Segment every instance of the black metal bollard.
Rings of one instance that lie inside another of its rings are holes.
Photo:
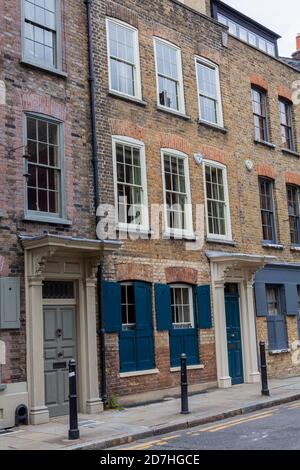
[[[188,388],[187,367],[187,358],[185,354],[182,354],[181,357],[181,414],[189,414],[188,399]]]
[[[80,438],[80,433],[78,427],[78,422],[77,401],[77,397],[76,374],[76,362],[73,358],[69,363],[69,424],[69,431],[68,436],[69,440],[75,440]]]
[[[265,343],[262,339],[262,341],[260,341],[260,349],[261,369],[261,375],[262,389],[261,393],[265,396],[270,396],[268,385],[267,365],[266,360]]]

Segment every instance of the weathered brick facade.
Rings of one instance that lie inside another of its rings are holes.
[[[101,200],[114,204],[111,135],[116,134],[142,140],[146,148],[147,176],[149,204],[163,204],[163,193],[160,150],[163,146],[188,153],[192,201],[194,205],[204,203],[203,171],[193,160],[193,154],[199,152],[208,159],[227,165],[231,217],[234,245],[208,243],[199,251],[185,251],[185,241],[142,240],[125,242],[118,255],[106,260],[105,277],[111,280],[142,280],[153,283],[178,281],[192,283],[211,283],[210,266],[204,252],[208,251],[254,254],[262,256],[274,256],[285,262],[299,262],[299,254],[290,249],[288,217],[285,183],[289,181],[296,183],[300,174],[299,157],[282,152],[278,103],[278,96],[290,99],[292,83],[300,77],[296,70],[229,35],[227,48],[222,43],[223,27],[211,19],[182,6],[180,2],[168,0],[148,2],[131,0],[96,2],[94,8],[94,43],[106,45],[105,17],[114,17],[138,28],[141,67],[142,97],[145,103],[137,103],[111,95],[109,89],[106,47],[94,49],[96,72],[98,110],[97,119],[97,133],[101,157]],[[181,48],[185,99],[187,119],[157,110],[156,81],[153,44],[154,35],[167,40]],[[168,334],[155,332],[155,357],[159,375],[119,378],[118,335],[107,335],[109,391],[122,396],[157,389],[172,387],[179,384],[179,373],[169,371]],[[224,116],[224,131],[199,124],[199,116],[194,55],[206,57],[219,65]],[[261,246],[262,237],[258,179],[259,174],[274,179],[277,215],[278,243],[285,245],[281,251]],[[270,138],[275,148],[254,143],[254,137],[251,94],[251,83],[268,91]],[[203,369],[191,371],[190,384],[216,380],[215,345],[214,330],[201,330],[199,349]],[[291,365],[291,354],[269,358],[271,374],[298,373],[297,367]],[[297,339],[296,318],[289,318],[288,326],[290,343]],[[299,152],[300,113],[299,105],[295,104],[295,123],[297,148]],[[251,172],[245,167],[245,161],[251,159],[255,166]],[[259,337],[261,332],[262,320],[257,322]],[[267,335],[265,330],[262,335],[267,342]],[[194,210],[194,228],[196,223]]]
[[[86,23],[86,5],[75,0],[61,2],[62,34],[62,75],[49,72],[37,67],[32,67],[21,62],[22,54],[22,27],[21,0],[13,0],[9,2],[0,2],[0,80],[4,82],[6,90],[6,103],[0,105],[0,169],[1,199],[0,238],[1,276],[17,276],[21,278],[21,329],[12,331],[0,330],[0,339],[6,343],[6,364],[2,368],[2,382],[9,384],[27,381],[26,358],[26,332],[24,278],[24,251],[19,237],[23,235],[38,236],[48,233],[52,234],[85,238],[95,238],[91,155],[87,44]],[[24,140],[25,112],[37,113],[60,120],[64,128],[65,185],[66,214],[69,224],[64,226],[24,220],[25,203],[24,198],[25,193]]]

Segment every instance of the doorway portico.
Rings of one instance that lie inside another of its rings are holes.
[[[82,239],[52,235],[48,234],[40,237],[22,237],[22,241],[25,252],[25,287],[26,309],[27,363],[27,373],[29,404],[29,411],[31,424],[41,424],[49,421],[49,410],[46,405],[45,370],[45,324],[43,290],[43,283],[54,281],[63,282],[71,281],[75,284],[76,300],[74,297],[74,305],[76,302],[76,314],[74,314],[74,345],[76,345],[78,383],[79,411],[88,414],[101,412],[103,407],[99,394],[97,339],[96,294],[97,283],[96,274],[97,267],[105,252],[117,250],[120,246],[120,242]]]
[[[237,293],[241,340],[241,348],[242,353],[241,366],[243,370],[243,378],[245,383],[257,383],[260,379],[260,374],[258,368],[258,359],[253,288],[255,273],[266,265],[276,261],[276,258],[269,256],[252,255],[240,253],[234,253],[214,252],[210,251],[206,255],[210,261],[211,269],[214,321],[215,330],[216,352],[217,372],[218,384],[220,388],[228,388],[232,386],[232,379],[229,369],[228,339],[227,335],[228,327],[228,314],[226,323],[226,317],[225,284],[236,284],[238,289]]]

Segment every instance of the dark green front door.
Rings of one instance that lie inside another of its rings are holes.
[[[229,374],[231,377],[233,385],[244,383],[243,368],[242,342],[241,339],[240,315],[239,306],[239,297],[238,293],[229,293],[225,291],[226,324],[227,334],[228,353],[229,369]]]

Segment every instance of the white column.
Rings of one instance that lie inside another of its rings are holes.
[[[256,383],[260,382],[260,374],[258,370],[258,360],[257,341],[256,334],[255,311],[254,307],[253,286],[253,282],[246,282],[246,299],[247,303],[246,316],[247,314],[246,323],[246,330],[245,335],[247,338],[249,355],[248,359],[247,382],[250,383]]]
[[[85,297],[86,301],[85,305],[86,321],[86,328],[85,332],[86,336],[86,381],[87,379],[86,387],[85,412],[89,414],[99,413],[99,412],[103,411],[103,405],[99,395],[98,361],[97,340],[96,304],[96,279],[87,279],[84,281],[86,293]]]
[[[215,327],[216,353],[217,371],[218,383],[220,388],[228,388],[232,386],[231,380],[229,374],[228,355],[227,344],[226,317],[225,310],[224,282],[220,281],[214,281],[213,284],[214,317]]]
[[[42,290],[42,278],[38,277],[30,277],[28,280],[28,301],[27,324],[27,334],[28,372],[30,391],[29,389],[30,409],[30,420],[31,424],[41,424],[49,422],[49,413],[48,409],[45,405],[45,393],[44,370],[43,317]]]

